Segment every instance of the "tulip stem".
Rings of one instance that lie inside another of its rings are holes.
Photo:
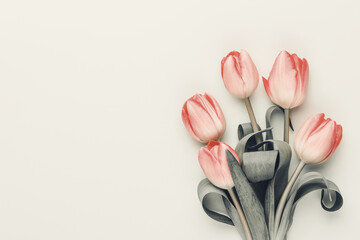
[[[244,99],[245,103],[249,116],[251,124],[254,133],[259,131],[259,129],[254,113],[249,97],[248,97]],[[257,144],[261,142],[261,139],[259,135],[257,134],[255,137],[256,142]]]
[[[284,140],[285,142],[289,143],[289,132],[290,116],[290,109],[286,108],[285,110],[284,108],[284,114],[285,112],[284,117]]]
[[[244,232],[245,230],[246,239],[248,240],[252,240],[252,236],[246,219],[242,209],[235,193],[233,189],[233,188],[229,189],[228,190],[228,191],[233,202],[238,213],[243,226]]]
[[[275,235],[279,226],[281,217],[282,215],[283,209],[287,200],[288,194],[289,196],[290,191],[299,175],[303,168],[304,168],[305,164],[303,161],[300,161],[297,167],[293,173],[287,185],[284,190],[277,207],[276,209],[275,220],[275,229],[274,227],[275,233]]]
[[[250,118],[251,124],[252,127],[254,132],[260,131],[259,130],[258,126],[254,113],[249,97],[248,97],[244,99],[247,110]]]

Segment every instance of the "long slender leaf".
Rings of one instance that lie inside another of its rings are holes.
[[[240,165],[231,152],[227,150],[226,154],[229,167],[232,177],[234,181],[236,191],[245,216],[251,232],[252,236],[254,240],[269,240],[269,234],[267,226],[265,220],[265,215],[264,210],[256,194],[252,188],[250,184],[242,170]]]

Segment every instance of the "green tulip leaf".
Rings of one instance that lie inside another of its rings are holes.
[[[241,167],[239,163],[229,150],[227,150],[226,154],[230,172],[234,182],[236,191],[243,211],[249,227],[253,240],[265,240],[269,239],[269,234],[266,222],[265,221],[265,215],[263,207],[248,180],[243,172]]]
[[[274,175],[276,165],[276,161],[278,153],[278,151],[265,151],[247,152],[243,153],[242,162],[243,166],[242,169],[250,182],[255,183],[272,179]]]
[[[276,207],[287,184],[288,180],[288,174],[292,152],[290,146],[285,142],[277,140],[266,140],[273,144],[278,150],[278,154],[277,167],[273,177],[269,183],[265,195],[265,210],[266,218],[271,238],[272,240],[275,233],[274,225],[275,219],[275,215]]]
[[[245,235],[243,227],[236,209],[227,195],[225,190],[218,188],[211,183],[208,179],[203,179],[198,186],[198,196],[204,210],[208,216],[217,221],[230,225],[234,225],[237,230],[243,239],[245,239]]]
[[[312,191],[321,190],[321,204],[324,210],[332,212],[340,209],[343,203],[343,199],[341,195],[338,187],[331,181],[326,179],[324,176],[317,172],[308,172],[298,178],[289,195],[282,215],[281,220],[276,236],[276,240],[281,240],[286,239],[286,235],[292,223],[295,210],[296,207],[301,198]]]

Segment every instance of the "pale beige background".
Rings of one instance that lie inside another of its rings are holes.
[[[359,176],[358,137],[360,60],[360,2],[355,1],[195,1],[191,0],[173,1],[82,1],[78,0],[58,1],[3,1],[0,6],[0,239],[8,240],[159,239],[165,240],[202,239],[240,239],[234,228],[211,220],[202,210],[196,194],[197,183],[204,177],[197,161],[197,151],[201,145],[193,141],[182,125],[180,114],[183,102],[195,93],[207,91],[217,98],[228,121],[224,141],[235,147],[237,125],[248,120],[244,105],[227,93],[220,78],[220,60],[231,50],[244,48],[250,53],[261,75],[267,76],[279,51],[286,49],[308,59],[310,66],[310,82],[308,96],[304,104],[291,113],[296,130],[311,113],[324,112],[344,126],[344,138],[339,148],[327,163],[314,168],[338,184],[345,198],[344,207],[337,213],[328,213],[322,210],[319,201],[319,193],[312,193],[299,204],[289,236],[289,240],[326,239],[358,239],[360,233],[358,225],[359,209]],[[264,126],[264,112],[271,105],[261,83],[252,98],[255,112],[260,124]]]

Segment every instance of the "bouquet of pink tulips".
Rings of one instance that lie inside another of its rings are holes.
[[[196,94],[185,102],[182,111],[182,120],[189,133],[198,141],[207,144],[199,150],[198,159],[201,167],[207,178],[200,182],[198,188],[198,196],[207,215],[217,221],[235,226],[243,239],[266,240],[284,240],[291,225],[296,205],[304,195],[315,190],[321,190],[321,206],[328,211],[335,211],[342,207],[343,200],[338,188],[335,184],[317,172],[310,172],[299,175],[306,164],[319,164],[327,160],[333,153],[340,143],[342,136],[342,126],[329,118],[325,119],[324,113],[316,114],[308,118],[301,128],[297,131],[293,146],[300,163],[289,179],[289,167],[291,159],[292,150],[289,144],[290,110],[302,104],[305,99],[309,76],[309,69],[307,61],[285,51],[281,52],[276,59],[268,79],[263,78],[264,86],[267,94],[275,105],[269,108],[266,113],[266,128],[262,130],[257,123],[249,97],[257,87],[259,79],[258,71],[249,54],[245,50],[231,52],[221,61],[221,73],[225,87],[233,96],[244,100],[250,119],[249,123],[239,124],[238,133],[239,142],[235,149],[220,140],[225,131],[225,118],[217,101],[209,94]],[[282,113],[284,117],[284,140],[273,139],[271,124],[271,118],[274,112]]]

